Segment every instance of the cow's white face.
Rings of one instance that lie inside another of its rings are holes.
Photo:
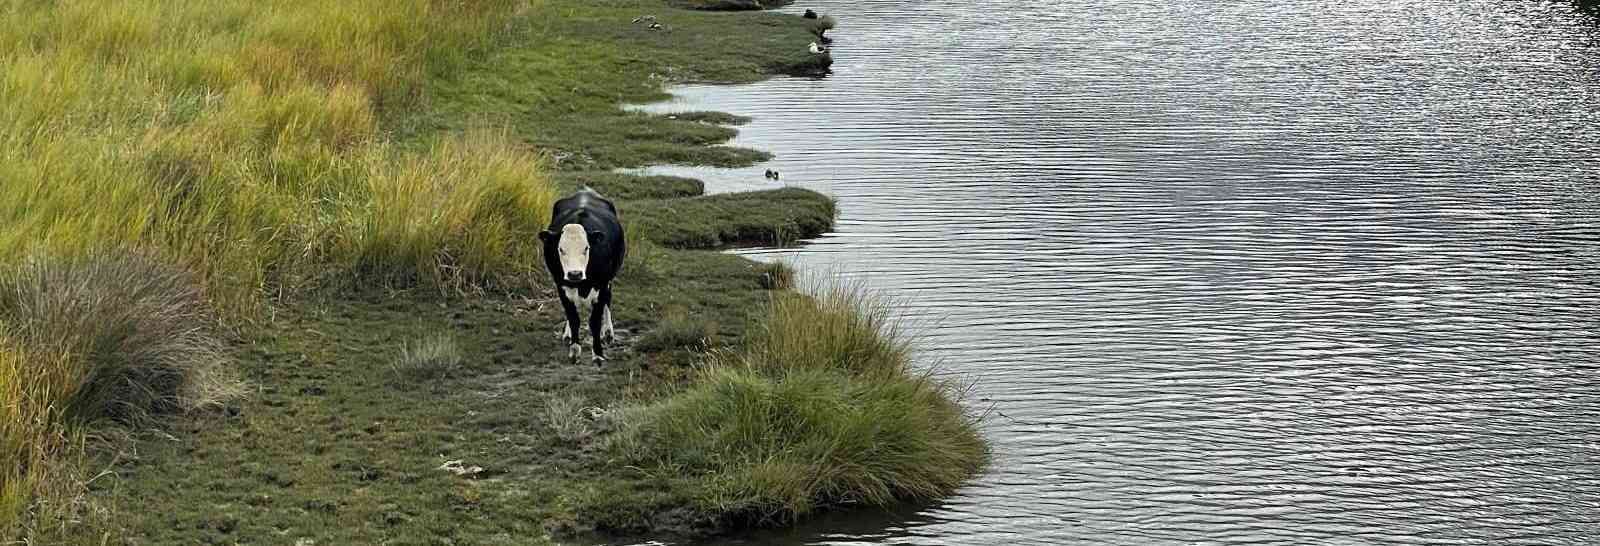
[[[587,232],[581,224],[567,224],[562,228],[557,245],[560,261],[566,280],[574,282],[584,280],[590,253],[590,245]]]

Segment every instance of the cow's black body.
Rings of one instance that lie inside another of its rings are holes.
[[[569,343],[569,357],[576,359],[580,348],[578,336],[580,320],[576,299],[588,301],[593,297],[589,320],[593,352],[596,363],[604,361],[604,343],[615,340],[609,318],[612,295],[610,284],[621,269],[626,252],[624,232],[613,203],[591,190],[586,188],[555,203],[549,230],[541,233],[545,263],[556,285],[567,323],[565,334]],[[589,258],[583,279],[574,281],[566,277],[558,252],[558,238],[568,224],[579,224],[587,234],[590,247]]]

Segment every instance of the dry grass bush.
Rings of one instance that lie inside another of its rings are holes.
[[[78,484],[73,462],[79,455],[83,437],[75,424],[106,419],[142,424],[153,412],[195,409],[221,404],[242,394],[241,383],[233,376],[215,317],[195,276],[147,255],[122,251],[70,257],[33,257],[0,271],[0,401],[0,458],[9,463],[0,469],[0,538],[24,524],[47,527],[69,515]]]
[[[69,395],[52,403],[67,417],[85,420],[107,417],[123,421],[137,421],[156,411],[192,409],[219,404],[240,394],[239,383],[232,375],[216,320],[194,275],[145,254],[119,252],[73,257],[31,258],[0,274],[0,332],[35,355],[62,355],[54,360],[37,361],[29,370],[60,383],[50,391]]]

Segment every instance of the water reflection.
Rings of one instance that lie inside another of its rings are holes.
[[[828,191],[842,200],[839,229],[799,251],[776,251],[808,268],[862,278],[902,299],[905,314],[924,319],[926,359],[980,380],[977,392],[1002,414],[986,427],[997,451],[993,468],[951,500],[898,517],[840,516],[760,543],[818,544],[1305,543],[1586,544],[1600,536],[1600,251],[1600,100],[1593,23],[1564,2],[1386,0],[1189,2],[1135,0],[1022,3],[836,0],[799,5],[839,16],[833,77],[778,80],[740,87],[685,86],[679,100],[652,109],[722,110],[755,117],[734,143],[776,152],[771,164],[729,171],[668,167],[650,171],[700,177],[722,191],[773,187],[763,169],[780,169],[784,182]]]

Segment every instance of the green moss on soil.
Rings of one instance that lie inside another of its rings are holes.
[[[138,442],[135,458],[116,464],[117,480],[105,480],[97,494],[115,510],[129,544],[292,543],[303,538],[322,544],[528,544],[531,537],[562,536],[593,530],[594,522],[628,518],[594,511],[593,491],[658,487],[619,479],[596,447],[611,425],[590,413],[680,382],[697,355],[671,346],[652,353],[635,349],[637,339],[654,334],[666,309],[697,317],[731,317],[711,332],[711,345],[729,344],[744,334],[745,317],[766,303],[759,270],[745,259],[713,253],[671,252],[653,263],[655,282],[619,285],[614,320],[623,343],[605,368],[567,363],[559,336],[560,312],[550,292],[517,297],[488,296],[440,298],[427,293],[372,292],[361,296],[302,301],[275,308],[275,319],[252,331],[239,350],[243,373],[257,391],[231,414],[179,420],[170,433]],[[420,383],[395,372],[391,365],[407,341],[446,331],[462,349],[463,362],[449,374]],[[585,413],[570,417],[590,429],[590,436],[563,440],[546,409],[551,398],[580,397]],[[664,510],[658,533],[692,533],[692,521],[669,521]],[[484,470],[461,477],[439,467],[452,459]],[[618,504],[638,501],[631,495],[617,498]]]

